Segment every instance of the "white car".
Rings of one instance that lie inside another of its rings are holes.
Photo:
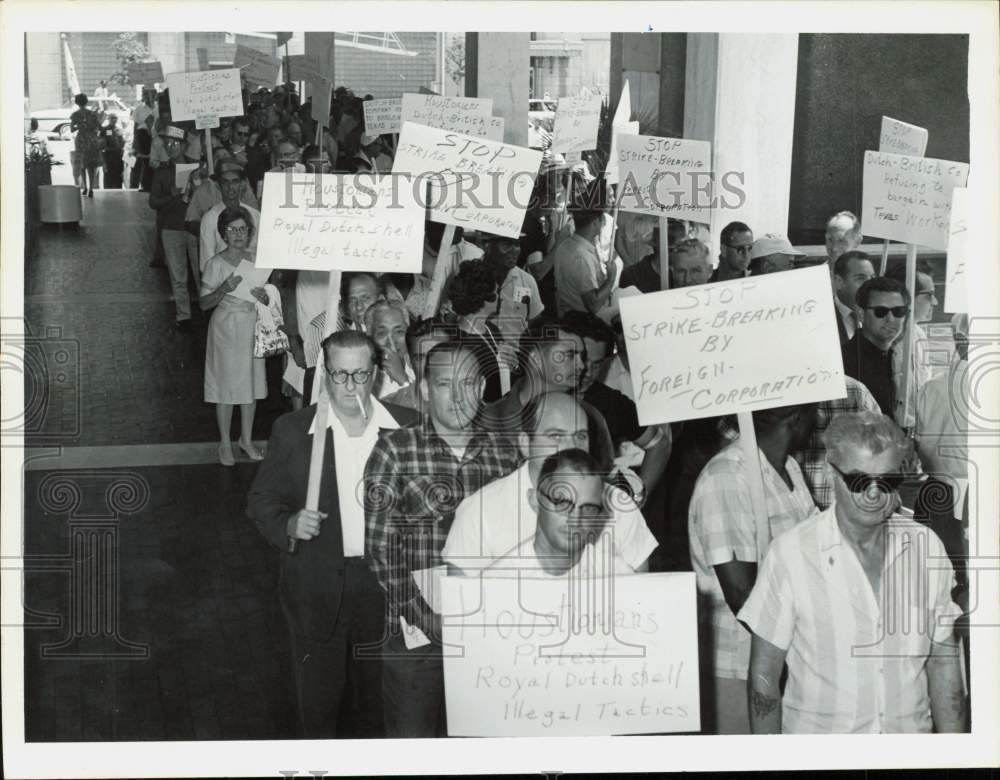
[[[30,118],[38,119],[39,129],[42,133],[55,133],[65,139],[71,139],[70,115],[78,109],[74,103],[66,107],[34,111],[29,114]],[[108,115],[115,114],[118,118],[118,126],[126,137],[131,137],[132,122],[130,109],[116,96],[109,97],[90,97],[88,107]]]

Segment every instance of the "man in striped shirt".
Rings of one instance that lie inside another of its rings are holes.
[[[753,587],[759,564],[772,540],[812,515],[816,509],[798,466],[788,453],[804,446],[814,425],[816,405],[810,404],[757,411],[754,416],[767,516],[757,517],[751,497],[751,475],[757,473],[757,463],[747,463],[739,441],[729,444],[708,462],[695,483],[689,507],[689,545],[698,594],[699,645],[702,651],[703,732],[722,734],[749,734],[746,688],[750,651],[750,633],[737,622],[736,616]]]
[[[950,598],[955,575],[941,542],[930,529],[895,514],[899,501],[896,489],[904,477],[899,469],[909,453],[910,441],[888,417],[872,412],[838,415],[829,426],[825,437],[829,465],[835,476],[834,505],[780,537],[772,545],[753,590],[737,617],[753,631],[748,688],[751,727],[754,733],[894,733],[958,732],[966,729],[966,697],[953,626],[961,611]],[[783,695],[779,683],[786,660],[789,674]]]

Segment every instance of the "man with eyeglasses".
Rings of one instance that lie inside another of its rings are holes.
[[[248,495],[248,513],[264,537],[281,551],[280,600],[289,625],[296,696],[303,738],[372,738],[384,735],[381,664],[378,654],[361,658],[355,651],[359,646],[376,644],[383,639],[385,597],[365,552],[364,467],[381,431],[400,428],[417,420],[412,411],[380,403],[371,393],[378,371],[378,348],[368,336],[353,330],[334,333],[323,342],[323,361],[328,401],[326,444],[317,512],[305,509],[316,405],[283,416],[275,422],[265,456]]]
[[[775,540],[739,619],[753,631],[748,692],[753,733],[931,733],[966,731],[967,704],[953,624],[961,612],[951,597],[955,576],[943,546],[932,530],[896,513],[899,501],[896,491],[904,477],[900,470],[912,443],[889,418],[870,412],[838,415],[825,433],[828,461],[835,483],[835,504]],[[782,694],[780,682],[785,664],[789,675]]]
[[[435,345],[427,354],[421,376],[420,390],[424,411],[419,424],[390,431],[379,438],[365,468],[365,551],[386,594],[386,639],[383,645],[383,693],[388,738],[430,737],[447,735],[441,640],[441,619],[418,592],[412,573],[441,564],[441,553],[458,505],[468,495],[518,468],[517,452],[496,434],[481,430],[476,423],[485,382],[477,343],[459,338]]]
[[[606,475],[589,453],[581,449],[571,448],[545,457],[538,468],[537,487],[527,488],[527,503],[537,516],[537,530],[513,549],[490,565],[483,573],[486,577],[499,576],[559,577],[582,578],[632,574],[636,570],[620,555],[619,540],[609,528],[614,522],[613,511],[605,481]]]
[[[752,415],[757,437],[759,465],[747,462],[740,441],[731,442],[710,459],[696,480],[688,511],[689,549],[699,597],[698,621],[703,705],[703,733],[749,734],[746,688],[750,651],[750,635],[735,618],[753,587],[759,567],[772,540],[802,522],[816,511],[811,495],[792,453],[807,444],[815,424],[816,404],[807,404],[755,411]],[[756,516],[748,474],[760,472],[765,494],[766,516]]]
[[[202,271],[209,259],[225,248],[225,244],[216,227],[219,215],[227,208],[245,207],[253,222],[253,234],[250,251],[255,253],[259,226],[260,212],[244,198],[246,179],[244,169],[232,160],[226,160],[217,164],[215,177],[217,181],[216,189],[220,192],[221,200],[213,205],[201,215],[198,228],[199,240],[199,260]],[[185,216],[189,223],[196,219],[198,195],[197,191]],[[202,185],[199,190],[215,183]]]
[[[715,282],[747,277],[750,263],[754,239],[752,231],[745,223],[735,221],[726,225],[721,232],[719,262],[709,281]]]
[[[247,146],[250,135],[250,124],[245,118],[241,117],[233,121],[232,126],[232,139],[229,146],[229,150],[233,156],[233,159],[241,165],[246,167],[248,160],[248,153]]]
[[[517,444],[524,461],[517,470],[493,482],[466,498],[459,506],[441,556],[453,571],[472,574],[490,566],[495,561],[531,542],[540,524],[541,512],[530,496],[539,489],[541,469],[548,456],[567,450],[585,450],[593,463],[595,473],[599,470],[597,463],[589,453],[591,447],[589,418],[582,405],[565,393],[551,392],[543,395],[523,412],[522,430],[517,434]],[[613,525],[615,545],[630,572],[649,570],[647,561],[657,544],[635,502],[621,489],[604,482],[610,521]]]
[[[892,278],[883,276],[870,279],[859,287],[856,298],[857,307],[861,314],[861,326],[843,346],[843,361],[845,374],[863,383],[871,392],[883,413],[891,416],[896,408],[897,392],[895,382],[894,355],[895,343],[903,333],[906,320],[910,312],[910,297],[905,285]]]

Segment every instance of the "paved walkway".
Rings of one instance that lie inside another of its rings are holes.
[[[245,515],[245,496],[257,466],[245,461],[230,470],[217,464],[215,409],[201,400],[207,319],[196,312],[191,334],[176,332],[166,270],[148,267],[153,245],[153,216],[144,193],[95,190],[95,199],[83,199],[84,217],[79,231],[42,228],[25,268],[25,328],[37,339],[28,346],[26,388],[29,430],[25,486],[25,546],[23,597],[26,608],[26,736],[29,741],[294,738],[296,734],[286,629],[277,599],[278,554],[267,546]],[[271,399],[259,404],[254,439],[266,441],[274,419],[285,409],[271,370]]]

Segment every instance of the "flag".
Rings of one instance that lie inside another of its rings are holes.
[[[623,87],[619,102],[612,122],[613,126],[620,126],[629,122],[631,118],[630,89],[630,83],[626,77]]]
[[[71,91],[74,96],[82,92],[77,76],[71,53],[65,35],[63,37],[64,58],[65,62],[67,83]]]

